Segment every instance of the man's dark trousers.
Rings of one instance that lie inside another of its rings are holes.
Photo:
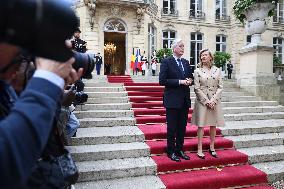
[[[96,66],[97,75],[100,75],[101,64],[97,63]]]
[[[166,108],[166,112],[167,118],[166,116],[167,124],[167,153],[170,154],[182,151],[183,146],[184,142],[184,137],[185,135],[188,116],[188,108],[189,107],[185,106],[179,109],[175,108]],[[176,144],[175,141],[174,143],[176,137]],[[176,132],[176,136],[175,135]]]

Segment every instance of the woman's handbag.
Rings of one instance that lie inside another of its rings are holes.
[[[55,161],[56,163],[60,168],[65,181],[67,183],[71,185],[71,184],[75,184],[77,182],[79,175],[79,173],[76,165],[72,158],[70,153],[65,149],[65,153],[64,154],[60,156],[55,158]]]

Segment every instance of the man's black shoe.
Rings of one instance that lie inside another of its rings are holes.
[[[177,162],[181,162],[180,158],[175,155],[175,153],[171,153],[173,154],[168,154],[168,157],[172,160]]]
[[[180,151],[176,153],[177,156],[181,158],[186,160],[190,160],[190,157],[186,155],[183,151]]]

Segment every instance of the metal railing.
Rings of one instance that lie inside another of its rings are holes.
[[[172,8],[171,9],[167,8],[162,8],[161,13],[162,16],[169,15],[169,16],[173,16],[177,17],[178,15],[178,11],[176,9]]]
[[[189,13],[189,18],[201,19],[205,19],[205,13],[201,11],[190,10]]]
[[[220,21],[230,22],[230,16],[226,15],[224,15],[216,14],[215,16],[215,20]]]
[[[284,18],[282,17],[273,16],[273,24],[284,24]]]

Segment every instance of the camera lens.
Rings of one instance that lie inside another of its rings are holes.
[[[91,79],[92,77],[92,71],[94,70],[95,64],[94,60],[89,54],[83,53],[74,52],[75,64],[74,62],[73,67],[76,71],[77,70],[81,68],[83,68],[84,69],[82,77],[86,79]]]

